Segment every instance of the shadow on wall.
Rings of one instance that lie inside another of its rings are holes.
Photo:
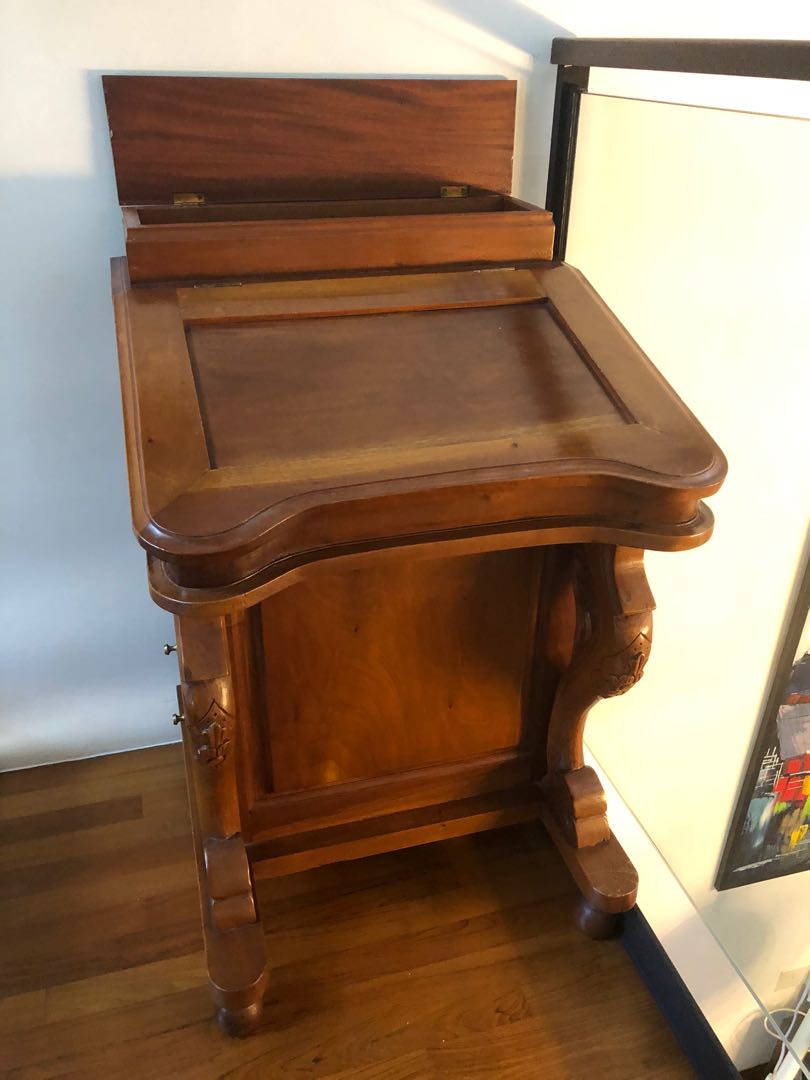
[[[531,59],[525,74],[525,89],[523,93],[523,122],[516,134],[516,145],[521,165],[514,178],[513,191],[520,197],[544,207],[557,68],[549,62],[552,38],[573,36],[570,31],[542,16],[517,0],[451,0],[434,0],[434,8],[443,9],[500,40],[529,54]]]
[[[719,940],[735,944],[726,948],[734,964],[741,972],[765,1007],[772,1010],[792,1007],[803,989],[810,970],[807,965],[808,960],[807,937],[802,923],[791,920],[794,912],[799,914],[806,909],[807,886],[798,874],[790,879],[782,878],[712,895],[700,912],[705,922]],[[777,966],[772,960],[777,955],[782,963]],[[767,898],[770,893],[773,906],[768,907]],[[773,917],[769,918],[761,913],[770,911]],[[779,972],[777,967],[783,965],[787,969]],[[774,1042],[769,1037],[769,1049]]]
[[[513,178],[513,191],[518,196],[544,206],[557,69],[549,61],[552,38],[573,36],[570,31],[537,13],[517,0],[441,0],[433,0],[432,7],[437,12],[445,12],[495,40],[526,54],[525,61],[516,72],[513,62],[503,62],[504,75],[511,78],[520,73],[523,85],[519,89],[516,156],[519,166]],[[101,70],[88,72],[93,158],[99,175],[109,179],[109,192],[115,191],[105,109],[100,86]],[[307,72],[199,70],[122,70],[109,73],[132,74],[236,75],[244,77],[371,77],[441,78],[445,73],[437,70],[429,74],[404,71],[392,72]],[[438,26],[429,18],[430,9],[422,5],[398,13],[425,26],[433,33],[448,36],[447,25]],[[503,60],[497,50],[490,50],[494,59]],[[477,51],[486,52],[486,44],[477,43]],[[467,72],[448,77],[476,77]]]
[[[752,893],[737,889],[734,894],[716,894],[700,911],[700,918],[717,943],[718,953],[714,960],[710,950],[700,972],[700,984],[690,988],[705,1013],[713,1018],[735,1015],[737,1019],[732,1045],[725,1046],[739,1068],[747,1068],[768,1061],[778,1040],[765,1029],[765,1011],[794,1007],[804,986],[809,970],[801,965],[806,959],[806,943],[802,934],[795,942],[795,968],[776,980],[772,955],[785,955],[784,944],[776,940],[783,930],[763,913],[763,906]],[[696,942],[694,920],[686,920],[666,932],[666,950],[673,957],[694,954]],[[720,960],[720,950],[742,977],[739,982],[731,977],[726,963]],[[800,910],[805,897],[801,889],[796,888],[794,907],[786,910]],[[741,1006],[740,991],[743,987],[748,996],[748,1007]],[[786,1019],[779,1014],[777,1021]]]
[[[120,749],[122,732],[130,731],[133,745],[170,740],[173,681],[167,666],[160,667],[159,644],[171,630],[168,617],[150,604],[144,585],[143,555],[131,535],[108,263],[100,254],[117,253],[122,245],[119,213],[105,173],[88,176],[21,176],[0,180],[4,248],[15,255],[5,266],[3,327],[7,358],[2,371],[2,459],[5,463],[0,540],[5,612],[0,650],[5,706],[0,732],[0,770]]]

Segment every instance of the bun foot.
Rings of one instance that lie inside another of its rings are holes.
[[[229,1008],[222,1006],[216,1008],[216,1021],[224,1033],[233,1038],[244,1038],[255,1033],[259,1026],[264,1003],[260,1000],[242,1008]]]
[[[575,916],[576,923],[580,930],[594,940],[601,940],[613,937],[618,933],[620,922],[620,916],[602,911],[594,907],[583,898],[577,905]]]

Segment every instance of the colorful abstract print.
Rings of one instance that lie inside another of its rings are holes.
[[[775,727],[763,756],[742,829],[734,847],[729,884],[741,884],[810,868],[810,653],[805,652],[794,664],[776,715]]]

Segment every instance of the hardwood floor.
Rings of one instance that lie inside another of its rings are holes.
[[[521,1080],[575,1078],[673,1080],[694,1075],[619,942],[586,940],[572,925],[574,889],[558,856],[539,827],[511,828],[261,882],[259,889],[271,968],[265,1024],[257,1037],[239,1042],[223,1036],[212,1021],[203,960],[198,906],[180,747],[172,746],[0,775],[0,1075],[6,1077],[247,1078],[329,1078],[333,1080]]]

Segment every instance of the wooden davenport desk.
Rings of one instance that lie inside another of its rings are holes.
[[[551,215],[510,197],[516,84],[503,80],[316,80],[123,76],[104,79],[118,189],[125,216],[127,257],[112,264],[134,528],[147,554],[151,596],[176,618],[180,702],[209,973],[219,1021],[231,1033],[244,1034],[258,1023],[267,978],[265,946],[252,880],[541,817],[582,892],[579,922],[593,936],[605,935],[635,899],[637,876],[608,826],[603,790],[582,756],[586,713],[600,698],[624,693],[640,678],[650,650],[653,602],[643,570],[643,549],[680,550],[705,542],[713,520],[701,500],[718,489],[727,467],[721,452],[577,271],[551,260]]]

